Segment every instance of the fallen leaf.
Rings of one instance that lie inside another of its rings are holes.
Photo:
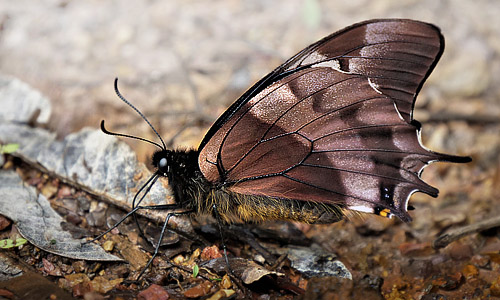
[[[61,224],[65,220],[52,209],[47,199],[41,194],[37,194],[35,188],[25,185],[17,173],[10,171],[0,170],[0,213],[14,221],[21,235],[34,245],[48,252],[59,255],[75,259],[81,259],[101,261],[121,261],[123,260],[104,251],[101,247],[92,243],[86,244],[82,244],[81,240],[74,239],[69,232],[65,231],[61,228]]]
[[[229,258],[229,265],[233,274],[238,277],[242,279],[245,284],[250,284],[259,280],[263,277],[269,275],[283,276],[284,274],[273,271],[270,271],[259,265],[254,262],[240,258]],[[213,259],[207,262],[202,264],[202,266],[216,271],[217,272],[224,272],[227,268],[225,258],[221,257],[222,258]]]

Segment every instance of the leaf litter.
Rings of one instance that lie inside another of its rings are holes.
[[[39,272],[76,297],[87,295],[139,296],[144,299],[187,297],[245,297],[246,293],[270,294],[288,298],[295,294],[304,299],[315,299],[329,295],[347,298],[392,299],[407,299],[418,297],[425,299],[451,299],[456,293],[468,297],[500,297],[500,268],[498,226],[464,237],[441,250],[430,247],[434,238],[453,227],[478,221],[470,217],[461,217],[458,208],[473,206],[478,217],[492,209],[484,206],[480,200],[488,195],[471,185],[465,197],[461,188],[443,187],[440,202],[433,204],[421,195],[414,195],[411,202],[418,206],[411,225],[370,216],[325,226],[293,225],[300,233],[279,228],[274,224],[257,226],[248,234],[238,229],[234,235],[239,237],[226,241],[229,250],[240,258],[230,258],[232,268],[237,278],[224,277],[226,265],[220,250],[213,243],[220,244],[220,237],[217,232],[200,230],[205,225],[194,220],[196,234],[187,219],[175,220],[172,225],[180,235],[162,247],[162,255],[154,260],[151,272],[147,273],[144,282],[130,283],[150,254],[142,249],[152,249],[137,232],[133,222],[127,222],[100,240],[107,250],[126,259],[130,264],[67,259],[39,249],[51,249],[59,247],[59,242],[50,231],[40,239],[10,250],[33,268],[24,273]],[[5,144],[18,144],[19,148],[3,162],[2,178],[12,183],[17,181],[20,195],[30,186],[39,191],[28,197],[45,210],[41,214],[53,215],[46,199],[64,218],[59,224],[59,230],[69,232],[80,239],[89,234],[93,236],[113,224],[125,213],[119,209],[130,209],[131,198],[150,173],[144,166],[138,165],[133,152],[122,143],[95,130],[85,129],[58,141],[53,133],[28,125],[29,116],[16,124],[0,118],[0,143]],[[335,277],[316,277],[322,271],[315,262],[328,263],[337,259],[351,272],[352,280]],[[438,168],[441,177],[448,176],[447,183],[459,182],[459,176],[453,167],[444,166]],[[312,249],[318,244],[322,250],[311,256],[292,250],[286,255],[283,250],[292,249],[291,243]],[[158,185],[148,202],[171,199],[164,185]],[[145,225],[161,221],[165,215],[144,213],[149,219],[140,218],[141,225]],[[17,227],[7,226],[1,234],[14,236],[19,228],[18,217],[11,217]],[[310,271],[320,271],[306,276],[308,271],[296,264],[307,258],[311,258]],[[193,265],[199,265],[199,275],[193,278]],[[189,240],[193,234],[202,236],[198,241]],[[244,291],[238,286],[237,279],[245,283]],[[202,245],[202,250],[193,250],[193,245]],[[285,257],[271,262],[268,257]],[[20,277],[18,271],[9,278]],[[444,211],[449,217],[434,212]],[[12,262],[7,268],[15,269]]]

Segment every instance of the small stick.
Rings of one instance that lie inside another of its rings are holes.
[[[500,121],[500,116],[492,114],[477,114],[467,115],[455,113],[445,112],[440,112],[439,114],[433,113],[419,117],[418,120],[424,123],[441,123],[455,121],[461,121],[466,122],[472,124],[498,124]]]
[[[451,230],[448,232],[443,234],[437,238],[433,241],[432,246],[434,249],[438,249],[446,247],[449,244],[463,237],[474,233],[483,231],[492,228],[500,226],[500,215],[492,218],[472,224]]]

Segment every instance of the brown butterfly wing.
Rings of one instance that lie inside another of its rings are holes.
[[[464,161],[468,159],[431,152],[424,148],[419,141],[419,124],[411,119],[415,96],[443,52],[443,39],[437,28],[428,24],[407,20],[375,20],[354,25],[330,36],[306,48],[260,81],[231,106],[216,122],[200,145],[199,166],[206,179],[211,182],[224,185],[230,190],[238,193],[334,204],[354,210],[376,213],[386,210],[406,221],[410,220],[407,210],[407,201],[412,193],[418,191],[437,197],[438,191],[421,180],[420,173],[428,163],[439,160]]]
[[[415,99],[423,84],[434,68],[442,54],[444,49],[444,39],[438,28],[431,24],[410,20],[390,20],[373,20],[353,25],[329,36],[308,47],[286,62],[282,67],[291,70],[316,64],[322,61],[335,61],[342,71],[368,76],[381,92],[393,99],[404,119],[410,122]]]

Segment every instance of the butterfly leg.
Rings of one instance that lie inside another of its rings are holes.
[[[130,216],[135,214],[138,210],[143,209],[157,209],[170,210],[177,209],[179,205],[175,204],[169,204],[171,205],[166,205],[146,206],[137,206],[129,212],[121,219],[114,225],[107,230],[100,234],[96,237],[90,240],[84,242],[83,244],[87,244],[98,240],[125,221]]]
[[[146,265],[138,276],[136,280],[139,280],[151,264],[154,259],[157,255],[159,251],[160,245],[161,247],[161,242],[164,236],[169,220],[172,216],[178,216],[192,213],[193,211],[189,210],[188,211],[174,212],[172,212],[168,213],[164,223],[161,231],[160,236],[155,247],[155,250],[152,256],[149,260]],[[170,208],[165,208],[163,207],[168,207],[170,205],[158,205],[154,206],[144,207],[141,208],[154,209],[160,210],[163,209],[168,209]]]
[[[133,214],[135,218],[135,214],[138,210],[143,209],[166,210],[174,210],[179,208],[177,204],[167,204],[165,205],[143,206],[136,206],[114,225],[112,227],[100,234],[96,237],[90,240],[83,243],[84,244],[90,243],[98,240],[125,221],[125,220]],[[155,251],[153,255],[141,272],[137,278],[136,281],[140,279],[152,262],[158,253],[160,245],[166,230],[169,219],[173,216],[177,216],[191,213],[193,212],[189,210],[190,211],[174,212],[168,213],[161,232],[160,236],[158,240],[157,245],[155,245]],[[139,230],[142,232],[139,226]]]
[[[224,238],[224,234],[222,228],[222,220],[217,208],[217,204],[213,204],[212,206],[212,210],[217,222],[221,238],[221,241],[225,260],[226,264],[226,273],[233,279],[236,284],[244,294],[245,298],[250,298],[250,294],[247,288],[244,287],[243,283],[240,278],[236,276],[230,266],[229,260],[227,254],[227,249]]]
[[[139,206],[145,197],[149,192],[159,177],[155,172],[139,190],[135,195],[132,202],[132,209],[134,209]],[[133,217],[139,231],[140,236],[146,240],[148,240],[144,234],[144,233],[140,225],[136,214],[134,212]],[[136,203],[137,199],[143,190],[142,196],[137,203],[137,206]]]
[[[216,204],[213,204],[212,208],[214,213],[219,230],[220,235],[221,239],[222,246],[226,264],[227,270],[228,273],[232,274],[232,270],[231,270],[227,254],[227,249],[224,238],[224,234],[222,228],[222,222],[221,217],[218,211],[217,206]]]

